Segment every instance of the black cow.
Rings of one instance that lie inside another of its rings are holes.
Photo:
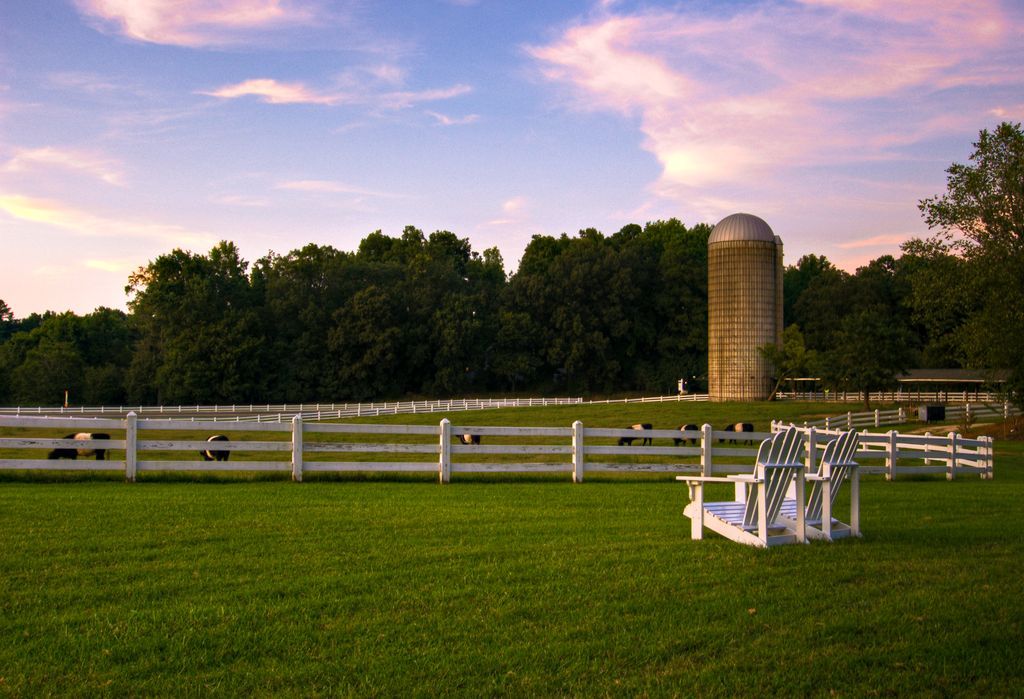
[[[467,445],[479,445],[481,442],[481,435],[477,434],[462,434],[458,436],[462,444]]]
[[[700,441],[696,438],[688,438],[681,437],[673,439],[674,445],[679,446],[683,441],[687,441],[691,445],[696,445]],[[679,427],[679,431],[699,431],[700,429],[698,425],[694,424],[685,424]]]
[[[79,456],[86,457],[94,455],[96,460],[105,460],[107,450],[96,448],[57,448],[49,452],[47,459],[70,459],[75,460]],[[86,440],[109,440],[111,435],[102,433],[75,433],[64,436],[63,439]]]
[[[230,454],[230,450],[224,450],[206,449],[208,450],[199,451],[204,461],[228,461]],[[215,435],[208,438],[207,442],[225,442],[230,441],[228,437],[224,435]]]
[[[738,432],[751,433],[755,430],[753,424],[749,423],[735,423],[729,425],[724,428],[724,431],[731,432]],[[753,444],[753,440],[749,438],[742,443],[749,444]],[[729,443],[734,444],[738,441],[735,439],[729,439]],[[719,439],[719,443],[726,441],[723,439]]]
[[[640,437],[620,437],[617,443],[618,446],[626,445],[631,446],[634,440],[641,439]],[[648,423],[643,423],[641,424],[635,424],[631,426],[631,429],[636,430],[652,430],[652,424]],[[652,438],[648,437],[643,437],[641,442],[641,446],[652,445]]]

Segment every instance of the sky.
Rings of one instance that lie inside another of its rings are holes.
[[[900,242],[929,234],[916,204],[945,191],[946,167],[967,160],[980,130],[1024,118],[1024,2],[1017,0],[683,0],[677,2],[593,0],[0,0],[0,296],[20,319],[34,312],[126,308],[125,286],[132,271],[176,247],[204,254],[221,240],[233,241],[248,262],[315,243],[351,251],[373,230],[397,237],[406,225],[468,237],[475,252],[497,246],[511,274],[532,236],[570,234],[592,226],[610,235],[626,225],[676,217],[688,225],[716,222],[737,211],[758,214],[784,240],[787,265],[815,253],[850,271],[884,254],[899,254]]]

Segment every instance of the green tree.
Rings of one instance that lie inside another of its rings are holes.
[[[135,401],[154,400],[163,403],[219,403],[258,400],[264,396],[263,328],[257,296],[253,291],[247,271],[248,264],[240,258],[236,245],[223,241],[204,256],[177,249],[156,259],[130,277],[126,291],[132,295],[129,304],[140,334],[140,340],[132,361],[130,385]]]
[[[6,302],[0,299],[0,345],[15,332],[16,325],[13,312]]]
[[[63,405],[65,392],[68,391],[72,401],[77,403],[76,397],[81,395],[84,379],[83,372],[84,364],[75,346],[70,342],[44,337],[38,344],[27,352],[24,361],[14,368],[11,378],[14,398],[17,403],[24,405]]]
[[[806,281],[806,286],[794,302],[786,323],[799,325],[808,348],[821,352],[834,346],[838,320],[850,313],[857,302],[851,274],[834,267],[823,258],[802,258],[803,265],[798,265],[797,272],[801,282]],[[810,267],[806,275],[798,270]],[[791,274],[784,277],[784,285]]]
[[[367,280],[368,274],[363,265],[357,264],[352,254],[339,251],[331,247],[311,244],[283,255],[269,254],[255,263],[251,277],[263,318],[267,342],[264,355],[267,366],[267,399],[288,402],[331,399],[337,396],[331,389],[333,364],[327,350],[329,335],[333,327],[333,315]]]
[[[804,377],[816,376],[821,369],[817,352],[807,349],[798,325],[789,325],[784,330],[781,348],[774,344],[768,344],[758,349],[761,355],[773,365],[775,373],[776,382],[771,394],[773,400],[784,381]]]
[[[797,302],[815,279],[824,276],[835,276],[840,271],[824,256],[809,254],[800,258],[795,265],[787,266],[784,272],[783,288],[784,304],[784,320],[785,324],[800,323],[795,314]]]
[[[408,339],[404,335],[406,304],[398,287],[394,285],[384,286],[371,285],[359,291],[334,313],[334,326],[328,337],[328,349],[336,362],[333,372],[334,388],[338,394],[358,400],[377,400],[401,395],[406,392],[407,372]]]
[[[930,252],[932,261],[937,262],[931,274],[920,274],[916,280],[914,312],[929,318],[928,304],[956,301],[965,312],[960,320],[943,318],[943,322],[956,325],[951,334],[967,366],[990,370],[1011,368],[1010,388],[1017,403],[1024,401],[1024,354],[1019,350],[1024,344],[1024,134],[1019,123],[1002,122],[994,131],[981,130],[968,164],[953,163],[947,170],[947,190],[945,194],[922,200],[919,207],[929,228],[937,232],[925,245],[913,240],[904,249],[915,253]],[[939,288],[945,284],[942,296],[927,298],[927,289]],[[947,253],[960,258],[962,264],[941,259]],[[944,275],[951,268],[958,268],[962,273],[953,278]]]
[[[892,323],[885,306],[869,306],[860,308],[849,314],[840,321],[831,346],[821,357],[821,376],[826,385],[834,390],[863,392],[866,410],[869,406],[870,392],[892,387],[898,374],[906,371],[912,361],[912,334],[902,323]]]

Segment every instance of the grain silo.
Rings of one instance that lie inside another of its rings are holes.
[[[782,243],[763,219],[749,214],[738,213],[726,217],[715,226],[708,240],[708,347],[709,394],[712,401],[769,399],[773,384],[773,369],[757,349],[768,344],[781,345],[782,325]]]

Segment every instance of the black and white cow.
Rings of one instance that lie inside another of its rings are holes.
[[[694,445],[698,444],[699,440],[698,438],[690,438],[680,437],[673,439],[674,445],[679,446],[684,441],[688,441],[689,445]],[[693,431],[699,431],[700,427],[695,424],[685,424],[679,427],[680,431],[688,432]]]
[[[735,423],[729,425],[724,428],[724,431],[729,432],[736,432],[751,433],[755,430],[753,424],[749,423]],[[749,438],[743,441],[746,444],[753,444],[753,440]],[[736,443],[737,439],[729,439],[729,443]],[[725,441],[724,439],[720,439],[719,442]]]
[[[481,435],[477,434],[468,434],[464,434],[458,435],[459,439],[463,445],[480,445],[481,441]]]
[[[620,437],[617,443],[618,446],[626,445],[631,446],[636,439],[641,439],[641,446],[647,446],[652,444],[652,438],[648,437]],[[652,424],[650,423],[632,424],[630,428],[634,430],[652,430]]]
[[[64,447],[53,449],[48,455],[47,459],[76,459],[80,456],[87,457],[95,455],[95,460],[105,460],[107,450],[98,448],[69,448]],[[68,434],[62,439],[87,440],[109,440],[111,435],[102,433],[83,433]]]
[[[230,450],[218,450],[209,448],[200,452],[204,461],[225,461],[229,460]],[[208,438],[207,442],[225,442],[230,441],[228,437],[224,435],[214,435]]]

